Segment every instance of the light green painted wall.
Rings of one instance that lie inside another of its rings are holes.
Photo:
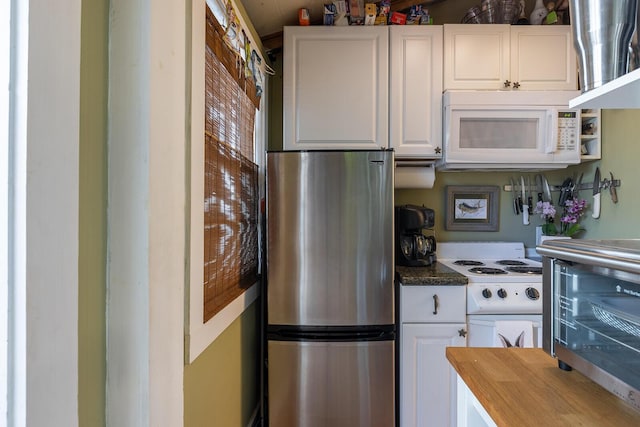
[[[609,192],[605,189],[601,196],[601,214],[599,219],[587,218],[584,222],[587,231],[581,238],[640,238],[639,218],[640,206],[640,200],[637,185],[640,181],[640,167],[638,161],[640,157],[640,140],[637,129],[640,122],[640,109],[635,110],[604,110],[602,114],[603,126],[602,161],[588,165],[587,175],[592,178],[596,165],[600,167],[602,178],[610,178],[609,172],[613,172],[615,179],[622,179],[622,185],[617,190],[619,202],[616,204],[612,203]]]
[[[107,146],[107,105],[108,33],[109,0],[99,0],[88,3],[82,8],[80,154],[79,294],[78,305],[79,360],[78,365],[79,376],[78,411],[79,425],[90,427],[106,425],[105,415],[106,359],[106,302]],[[258,402],[259,388],[258,301],[248,309],[191,365],[185,367],[184,397],[185,413],[185,426],[246,426]]]
[[[251,420],[251,416],[258,403],[259,395],[259,311],[259,298],[215,340],[192,364],[185,367],[184,376],[184,387],[185,391],[184,412],[185,427],[208,427],[247,426]]]
[[[105,426],[106,330],[105,310],[106,302],[106,237],[107,157],[106,152],[108,36],[108,0],[85,1],[82,8],[81,41],[80,139],[79,238],[78,353],[79,390],[78,395],[79,426]]]
[[[247,426],[259,402],[260,373],[259,366],[259,344],[260,334],[259,317],[260,297],[241,315],[191,364],[184,367],[184,427],[206,427]],[[247,14],[240,2],[238,12],[248,21]],[[260,42],[254,30],[250,28],[255,41]],[[260,44],[257,49],[263,50]]]
[[[432,189],[416,190],[396,190],[395,205],[408,204],[418,204],[434,209],[436,214],[435,235],[437,241],[521,241],[528,247],[535,247],[535,225],[542,225],[542,220],[537,216],[531,216],[529,226],[522,225],[522,216],[513,214],[511,193],[503,191],[504,186],[510,184],[509,177],[530,176],[533,183],[536,172],[518,171],[511,172],[436,172],[436,181]],[[500,187],[499,213],[499,230],[495,232],[473,232],[445,231],[446,193],[447,185],[491,185]],[[566,176],[571,176],[575,168],[571,168],[560,171],[552,171],[543,173],[551,184],[560,184]]]

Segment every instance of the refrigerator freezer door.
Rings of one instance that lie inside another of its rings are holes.
[[[315,152],[273,152],[267,154],[267,217],[268,323],[294,325],[378,325],[394,323],[393,298],[393,176],[394,160],[392,151],[321,151]]]
[[[350,427],[395,426],[394,399],[394,341],[336,342],[268,341],[269,363],[269,425],[279,427],[314,426]]]

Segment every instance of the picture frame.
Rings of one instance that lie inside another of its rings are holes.
[[[499,226],[498,222],[499,208],[499,186],[473,186],[451,185],[446,187],[446,215],[445,230],[458,231],[498,231]]]

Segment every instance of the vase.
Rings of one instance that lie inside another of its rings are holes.
[[[529,21],[530,25],[540,25],[545,17],[547,16],[548,12],[547,8],[544,4],[543,0],[536,0],[534,7],[529,17]]]
[[[571,237],[562,235],[553,235],[555,236],[548,235],[544,235],[542,232],[542,226],[536,226],[536,246],[537,246],[548,240],[565,239],[571,239]]]
[[[572,34],[579,64],[580,85],[583,92],[591,90],[627,73],[629,60],[630,44],[636,27],[637,17],[637,0],[618,0],[614,1],[596,0],[570,0]]]

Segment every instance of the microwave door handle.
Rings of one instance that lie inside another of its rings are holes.
[[[556,109],[551,109],[547,111],[547,125],[545,149],[545,153],[549,154],[553,153],[557,151],[558,135],[558,130],[557,132],[558,125],[557,118],[558,114]]]

